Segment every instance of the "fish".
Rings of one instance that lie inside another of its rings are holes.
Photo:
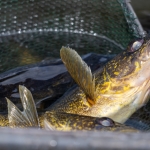
[[[149,71],[150,59],[150,40],[146,38],[135,41],[128,46],[126,50],[119,54],[107,63],[104,67],[99,69],[93,74],[92,74],[90,69],[77,53],[73,50],[69,48],[62,47],[60,52],[61,58],[65,65],[68,71],[79,86],[79,87],[73,89],[67,93],[50,106],[47,110],[52,111],[62,112],[81,115],[96,117],[108,117],[119,123],[124,123],[131,115],[148,102],[149,98],[150,75]]]
[[[0,114],[0,127],[5,126],[13,128],[22,128],[31,127],[44,129],[53,131],[57,130],[58,131],[80,131],[78,130],[87,131],[109,131],[118,132],[116,131],[123,132],[139,132],[139,131],[129,126],[115,122],[111,119],[107,117],[102,117],[100,118],[96,117],[86,116],[74,114],[52,112],[47,112],[42,114],[38,114],[36,110],[36,106],[34,100],[30,91],[24,86],[20,85],[19,87],[19,91],[21,100],[23,107],[23,111],[21,112],[7,97],[8,109],[8,118],[5,116],[1,116]]]
[[[51,114],[52,112],[60,114],[69,114],[94,117],[102,118],[103,117],[107,117],[119,123],[124,123],[133,113],[146,104],[149,98],[149,89],[150,75],[148,69],[150,62],[150,40],[145,38],[135,41],[127,47],[127,49],[110,61],[102,68],[98,69],[93,75],[90,69],[77,53],[76,51],[67,47],[63,47],[60,51],[61,58],[71,76],[79,86],[66,92],[63,96],[51,105],[47,110],[45,114]],[[8,112],[9,124],[14,123],[12,124],[16,124],[18,118],[22,118],[22,116],[29,118],[32,113],[29,110],[32,105],[24,108],[24,112],[27,109],[31,114],[25,113],[21,113],[19,109],[12,103],[7,99],[8,105]],[[52,124],[49,120],[47,124]],[[45,116],[43,120],[47,120]],[[34,115],[31,121],[35,117]],[[55,124],[52,125],[55,126]]]

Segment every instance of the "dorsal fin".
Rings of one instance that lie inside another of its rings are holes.
[[[35,104],[31,93],[26,87],[19,85],[19,91],[21,100],[23,107],[23,112],[21,112],[7,97],[6,100],[7,98],[8,108],[8,112],[9,126],[12,127],[39,127],[39,122],[37,113]]]
[[[95,77],[92,76],[91,70],[78,54],[75,50],[69,48],[63,47],[62,47],[60,51],[60,55],[62,60],[68,71],[72,77],[85,93],[88,97],[89,99],[93,101],[92,104],[95,100],[96,95],[95,88]]]

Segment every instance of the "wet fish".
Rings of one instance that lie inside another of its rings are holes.
[[[98,70],[92,75],[90,68],[86,64],[76,52],[72,49],[63,47],[61,50],[61,57],[68,71],[79,86],[80,87],[75,88],[68,92],[61,98],[48,108],[46,115],[53,113],[74,114],[78,115],[96,117],[108,117],[119,123],[124,123],[133,113],[144,105],[148,101],[149,95],[149,81],[150,73],[147,71],[150,63],[150,41],[146,39],[141,39],[136,41],[129,46],[126,51],[123,52],[106,64],[103,68]],[[21,117],[19,116],[25,116],[29,119],[31,115],[36,113],[34,109],[32,114],[31,112],[31,104],[24,108],[24,112],[28,110],[25,114],[20,112],[15,106],[15,105],[8,100],[9,123],[16,124]],[[55,124],[52,125],[49,119],[49,124],[55,127]],[[32,116],[32,121],[35,116]],[[20,124],[22,121],[19,121]]]
[[[47,112],[43,114],[39,114],[39,118],[37,113],[35,104],[31,93],[27,88],[23,86],[19,86],[19,90],[22,103],[24,111],[22,112],[8,99],[7,98],[8,108],[8,118],[5,116],[0,116],[0,126],[8,126],[13,128],[16,127],[24,127],[22,128],[29,127],[44,128],[48,130],[70,131],[75,131],[80,130],[85,131],[89,130],[96,131],[110,131],[131,132],[138,132],[138,130],[128,126],[115,122],[111,119],[107,117],[98,118],[98,117],[85,116],[81,115],[64,113],[51,112]]]
[[[61,57],[68,70],[68,71],[80,87],[76,88],[73,90],[67,93],[61,98],[48,108],[49,111],[53,111],[69,113],[97,117],[108,117],[119,123],[124,123],[133,113],[146,104],[149,98],[150,74],[149,70],[150,58],[150,43],[149,39],[141,39],[132,43],[127,49],[127,50],[118,55],[104,66],[103,69],[97,70],[93,76],[87,65],[86,65],[75,51],[68,48],[61,48]]]

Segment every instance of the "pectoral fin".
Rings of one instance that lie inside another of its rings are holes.
[[[44,119],[44,128],[47,130],[51,130],[52,131],[56,130],[55,127],[53,127],[47,119]]]
[[[7,97],[6,100],[7,98],[8,108],[8,112],[9,126],[12,127],[39,127],[39,122],[37,113],[36,108],[31,92],[25,87],[20,85],[19,87],[19,91],[21,100],[23,107],[23,112],[21,112]]]
[[[95,77],[92,76],[91,70],[78,54],[75,50],[69,48],[63,47],[62,47],[60,51],[61,58],[68,71],[72,77],[85,93],[88,97],[90,103],[93,104],[94,104],[95,99],[96,95],[95,86]]]

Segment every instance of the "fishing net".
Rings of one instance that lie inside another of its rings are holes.
[[[62,46],[69,46],[78,51],[79,54],[83,54],[93,52],[100,54],[105,54],[107,55],[116,54],[125,49],[130,41],[135,38],[143,37],[145,34],[128,0],[19,0],[6,0],[4,1],[0,0],[0,70],[0,74],[6,71],[17,67],[35,63],[48,58],[49,59],[59,58],[59,51]],[[140,129],[147,130],[149,129],[149,120],[150,116],[149,109],[149,104],[133,115],[127,123],[128,124]],[[0,82],[4,79],[0,78]]]
[[[59,54],[61,46],[69,46],[78,51],[79,54],[85,54],[90,52],[94,52],[100,54],[105,54],[107,55],[116,54],[125,49],[130,41],[135,38],[143,37],[145,34],[130,4],[127,0],[54,0],[6,0],[4,1],[0,0],[0,70],[0,74],[10,69],[17,67],[35,63],[48,58],[49,59],[60,58]],[[147,122],[148,118],[150,118],[149,109],[149,104],[135,114],[127,123],[137,128],[145,130],[149,129],[149,121]]]
[[[46,58],[54,58],[59,57],[59,51],[62,46],[69,46],[77,50],[81,54],[90,52],[94,52],[104,54],[115,54],[119,52],[125,48],[131,39],[138,37],[143,36],[143,31],[129,3],[124,0],[54,0],[56,1],[48,0],[6,0],[4,1],[0,0],[0,69],[0,73],[10,69],[20,66],[33,63],[38,62]]]

